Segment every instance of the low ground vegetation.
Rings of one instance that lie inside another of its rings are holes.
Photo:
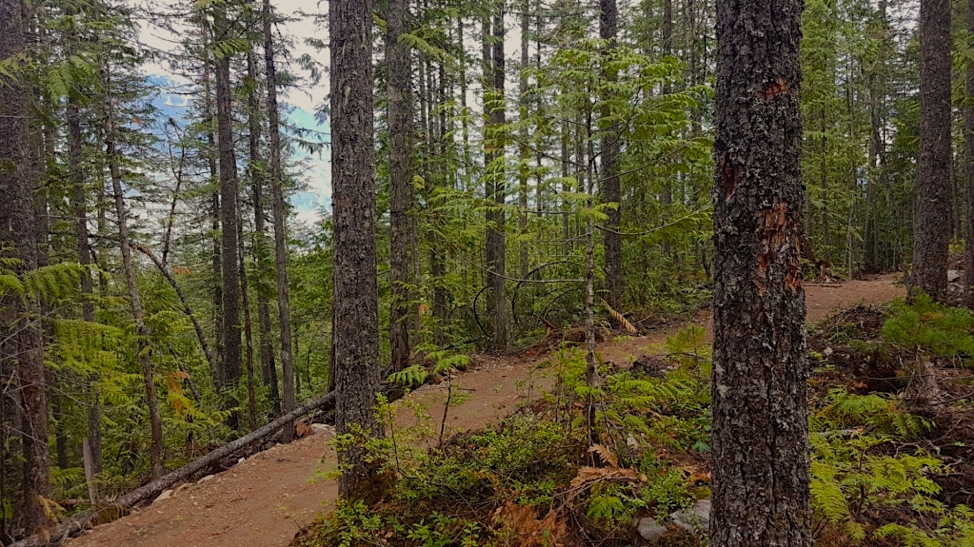
[[[382,467],[386,480],[376,488],[375,503],[341,503],[296,537],[294,545],[302,547],[381,545],[436,546],[459,545],[656,545],[669,547],[706,545],[706,521],[688,524],[682,518],[710,500],[710,359],[702,328],[691,326],[627,363],[600,362],[601,383],[595,391],[585,387],[583,351],[567,342],[555,351],[542,370],[556,379],[555,388],[496,427],[445,438],[435,450],[415,448],[412,439],[436,437],[441,423],[418,406],[382,404],[388,434],[385,439],[367,441],[373,463]],[[974,352],[974,316],[965,309],[944,307],[920,296],[911,304],[899,301],[884,308],[859,306],[810,329],[812,488],[816,545],[823,547],[872,546],[974,546],[974,395],[970,368]],[[420,418],[414,428],[394,428],[394,413],[413,412]],[[585,401],[596,400],[595,432],[588,431]],[[464,360],[439,359],[437,374]],[[420,378],[414,373],[400,380],[413,383]],[[337,443],[366,442],[344,436]]]

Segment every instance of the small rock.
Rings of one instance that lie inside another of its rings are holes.
[[[960,280],[963,275],[963,270],[948,270],[947,277],[948,283],[952,283],[956,281]]]
[[[237,463],[238,465],[243,463],[243,462],[247,459],[242,457],[238,459]]]
[[[665,526],[661,526],[656,520],[651,517],[643,517],[636,520],[636,527],[639,534],[642,538],[650,542],[650,544],[660,539],[663,535],[667,533],[667,529]]]
[[[325,434],[335,434],[335,430],[334,426],[318,423],[312,423],[310,427],[314,435]]]
[[[162,492],[153,502],[154,503],[170,499],[172,495],[173,491],[173,490],[169,489]]]
[[[690,509],[675,512],[669,516],[674,525],[692,532],[702,531],[705,534],[709,534],[709,530],[710,516],[712,503],[710,499],[698,500]]]
[[[198,484],[211,480],[217,475],[207,475],[198,480],[197,484]]]

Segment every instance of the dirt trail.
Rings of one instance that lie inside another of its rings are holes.
[[[73,547],[110,547],[123,546],[156,547],[271,547],[288,545],[295,533],[337,497],[337,486],[334,481],[322,479],[312,483],[317,471],[334,468],[334,452],[327,447],[328,435],[306,437],[289,445],[280,445],[256,455],[227,471],[181,490],[173,498],[155,503],[127,517],[87,532],[67,544]],[[454,392],[466,393],[466,401],[450,411],[447,419],[448,431],[478,428],[498,421],[551,381],[534,368],[543,357],[478,358],[478,366],[454,380]],[[904,294],[903,286],[896,283],[898,276],[888,275],[865,281],[855,281],[833,286],[807,285],[808,321],[816,322],[839,310],[859,303],[880,304]],[[679,326],[647,336],[603,344],[599,349],[604,359],[624,363],[628,357],[650,352]],[[409,400],[425,403],[439,424],[448,385],[425,386],[410,395]],[[709,338],[711,325],[709,314],[700,313],[694,322],[706,326]],[[405,425],[412,419],[404,415],[399,421]]]

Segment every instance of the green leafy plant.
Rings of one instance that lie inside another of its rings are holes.
[[[969,546],[973,524],[969,510],[963,506],[948,508],[936,498],[942,489],[933,478],[949,473],[949,466],[924,450],[891,451],[900,443],[931,429],[934,425],[929,419],[910,414],[899,408],[895,399],[875,394],[862,396],[837,389],[829,393],[826,404],[811,417],[811,441],[812,453],[811,476],[812,507],[817,520],[816,531],[821,532],[827,527],[839,527],[856,545],[871,537],[897,539],[905,546]],[[900,522],[888,523],[876,527],[870,517],[876,511],[892,508],[910,512],[920,517],[908,524]],[[941,523],[931,529],[921,524],[930,520]]]
[[[974,356],[974,336],[970,335],[974,327],[974,314],[965,308],[949,307],[935,302],[926,294],[917,294],[912,304],[897,299],[892,305],[890,314],[883,328],[883,337],[885,341],[901,346],[910,351],[917,352],[923,351],[939,357]]]

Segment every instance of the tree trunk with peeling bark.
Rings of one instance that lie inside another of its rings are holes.
[[[605,258],[606,298],[609,306],[616,310],[621,310],[623,292],[624,288],[622,267],[623,261],[621,236],[619,232],[621,225],[621,195],[620,178],[618,174],[619,138],[618,130],[611,121],[612,110],[606,105],[602,110],[603,125],[600,129],[602,134],[600,147],[601,163],[600,182],[601,202],[617,205],[604,211],[608,217],[603,235],[605,250]],[[610,55],[615,47],[618,34],[618,12],[616,0],[600,0],[600,37],[607,42],[603,55]],[[603,69],[603,76],[610,85],[618,79],[613,69]],[[611,92],[607,92],[604,100],[611,99]]]
[[[713,191],[715,252],[713,394],[713,512],[711,516],[711,544],[715,547],[811,547],[810,510],[805,296],[801,276],[803,186],[801,176],[802,130],[800,111],[801,0],[787,0],[771,8],[761,0],[717,0],[716,176]]]

